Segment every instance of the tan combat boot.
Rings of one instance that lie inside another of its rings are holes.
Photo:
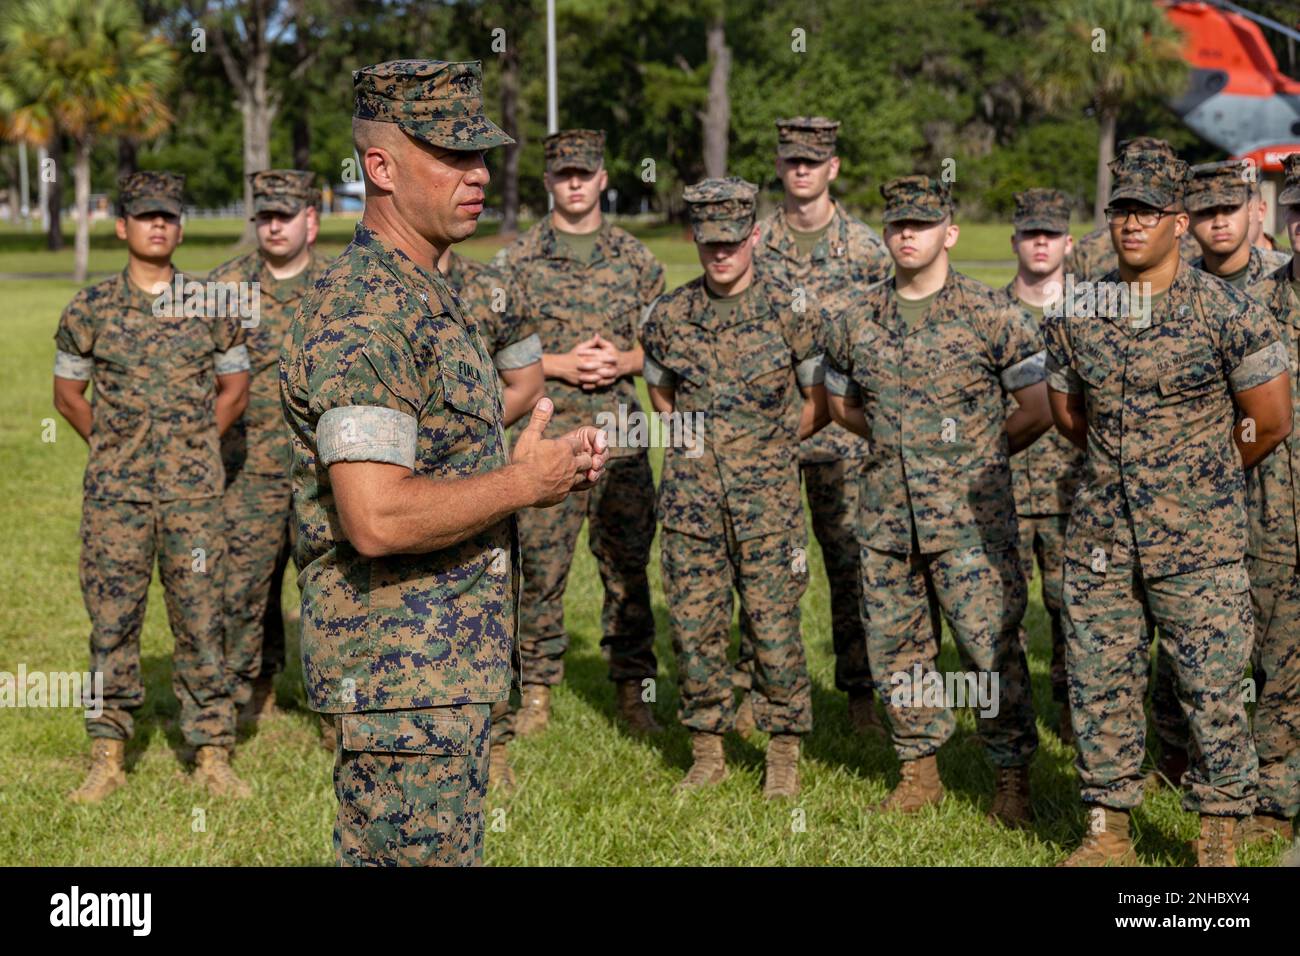
[[[932,754],[921,758],[902,762],[901,769],[902,778],[899,783],[883,801],[872,808],[874,812],[892,812],[915,813],[928,806],[936,805],[943,799],[944,791],[939,775],[936,756]]]
[[[1192,843],[1197,854],[1197,867],[1237,867],[1236,855],[1235,832],[1238,820],[1232,817],[1201,814],[1200,819],[1200,837]]]
[[[1238,847],[1279,839],[1289,842],[1294,839],[1294,829],[1291,821],[1284,818],[1266,814],[1257,813],[1240,821],[1235,831],[1235,842]]]
[[[721,734],[693,732],[692,737],[693,764],[685,776],[674,788],[677,793],[719,783],[728,776],[723,747],[723,738]]]
[[[527,684],[522,687],[520,708],[516,716],[515,731],[516,736],[522,737],[545,730],[549,724],[550,714],[550,686],[542,684]]]
[[[1089,811],[1089,829],[1080,847],[1056,866],[1069,867],[1136,866],[1138,861],[1130,836],[1130,816],[1128,811],[1093,805]]]
[[[229,763],[229,754],[225,747],[213,745],[205,745],[198,748],[194,776],[195,781],[204,785],[212,795],[219,797],[228,796],[242,799],[253,795],[249,786],[236,775]]]
[[[663,729],[656,723],[650,704],[642,699],[641,682],[635,679],[616,682],[616,699],[618,713],[630,732],[638,736],[658,734]]]
[[[871,693],[859,694],[850,693],[848,700],[848,712],[851,725],[855,733],[864,736],[883,740],[889,736],[875,705],[875,698]]]
[[[735,712],[734,729],[736,733],[742,737],[748,737],[755,733],[757,729],[752,706],[752,695],[747,691],[742,691],[742,695]]]
[[[319,713],[320,741],[322,748],[331,753],[336,752],[338,739],[336,719],[334,714]]]
[[[767,748],[763,796],[767,799],[789,798],[798,796],[800,789],[800,781],[798,768],[801,746],[800,736],[793,734],[776,734],[771,737]]]
[[[515,789],[516,781],[515,775],[508,759],[507,746],[505,742],[495,742],[491,744],[489,756],[489,776],[490,786],[504,793],[509,793]]]
[[[125,751],[125,741],[106,738],[95,738],[91,747],[92,766],[82,784],[69,794],[68,800],[75,803],[97,803],[126,783],[124,755]]]
[[[1030,792],[1030,775],[1028,766],[998,768],[995,793],[989,814],[989,819],[1009,827],[1027,827],[1032,821],[1032,810]]]

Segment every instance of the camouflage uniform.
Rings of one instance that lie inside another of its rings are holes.
[[[283,418],[279,397],[278,357],[299,303],[313,285],[326,263],[313,252],[307,266],[295,276],[278,281],[265,267],[261,252],[254,250],[213,269],[208,282],[256,284],[260,301],[256,320],[244,318],[252,374],[249,404],[241,418],[222,436],[222,456],[225,469],[224,509],[228,555],[224,588],[225,658],[236,708],[247,704],[254,680],[261,675],[273,675],[283,669],[285,658],[284,629],[280,605],[281,586],[290,551],[291,502],[289,433]],[[251,174],[255,214],[264,210],[295,214],[312,198],[314,174],[295,170],[273,170]]]
[[[644,447],[616,447],[611,434],[610,455],[603,480],[592,490],[574,494],[550,509],[527,509],[519,514],[524,573],[520,626],[523,684],[555,685],[562,681],[568,638],[564,622],[563,598],[573,554],[584,519],[588,521],[588,540],[604,585],[601,646],[608,649],[611,681],[652,679],[658,670],[653,650],[654,628],[646,570],[654,529],[654,485]],[[636,347],[636,326],[642,311],[664,288],[663,270],[646,247],[627,232],[607,222],[600,227],[590,261],[580,262],[559,238],[548,216],[492,260],[508,281],[508,307],[518,323],[539,333],[545,354],[565,353],[597,332],[624,351]],[[623,377],[610,386],[589,391],[553,378],[546,389],[554,404],[553,431],[560,433],[597,422],[602,412],[617,418],[620,404],[630,413],[641,408],[632,375]],[[569,168],[598,170],[603,157],[604,132],[572,129],[546,138],[547,167],[553,172]]]
[[[952,734],[955,720],[947,707],[898,706],[890,691],[917,669],[932,674],[938,651],[928,620],[927,582],[932,582],[963,657],[982,675],[999,675],[999,711],[979,722],[992,761],[1000,768],[1026,766],[1038,746],[1026,658],[1017,634],[1027,598],[1016,546],[1017,528],[1005,429],[1005,395],[1043,380],[1041,337],[1030,319],[995,290],[951,271],[919,328],[903,328],[893,280],[868,288],[859,308],[825,323],[826,386],[832,394],[860,399],[872,438],[864,469],[860,507],[863,587],[871,668],[880,696],[887,701],[895,749],[904,762],[933,755]],[[908,176],[883,185],[886,223],[904,220],[939,221],[952,210],[946,184],[924,176]]]
[[[303,301],[281,360],[281,394],[292,435],[296,551],[302,594],[302,663],[310,708],[339,715],[334,787],[340,803],[333,841],[339,863],[358,865],[471,864],[482,860],[482,804],[487,788],[489,709],[509,691],[517,593],[510,557],[515,547],[514,521],[506,519],[450,547],[429,553],[366,559],[342,536],[327,466],[340,460],[396,463],[432,480],[457,480],[504,467],[508,461],[499,388],[487,348],[462,315],[456,299],[436,270],[424,269],[361,223],[352,241]],[[354,73],[357,117],[396,124],[407,134],[441,148],[478,150],[512,141],[482,114],[480,64],[407,60],[371,66]]]
[[[1229,161],[1192,167],[1186,187],[1185,206],[1189,213],[1221,205],[1235,206],[1249,199],[1249,188],[1242,177],[1243,167],[1241,162]],[[1188,721],[1179,703],[1173,666],[1166,655],[1157,654],[1152,695],[1152,717],[1155,731],[1167,750],[1186,751],[1195,743],[1190,739]],[[1249,293],[1250,288],[1269,274],[1290,261],[1288,254],[1251,247],[1246,273],[1233,284],[1241,291]],[[1189,262],[1193,268],[1206,271],[1204,257],[1199,254]],[[1191,235],[1190,228],[1183,238]]]
[[[1084,453],[1053,427],[1032,445],[1010,459],[1019,531],[1019,555],[1027,586],[1032,579],[1036,559],[1041,576],[1043,602],[1049,621],[1051,644],[1050,682],[1054,701],[1065,704],[1067,683],[1061,614],[1065,534],[1071,505],[1084,466]],[[1017,195],[1013,226],[1018,231],[1040,230],[1059,233],[1069,232],[1070,199],[1057,190],[1031,189]],[[1010,303],[1020,305],[1033,319],[1040,317],[1016,298],[1013,281],[1003,290]],[[1018,405],[1009,395],[1006,407],[1009,416]]]
[[[1085,395],[1088,458],[1068,529],[1064,593],[1070,700],[1084,803],[1125,810],[1141,803],[1145,726],[1142,709],[1148,674],[1148,620],[1159,626],[1161,652],[1173,661],[1181,703],[1195,738],[1183,806],[1202,815],[1245,816],[1253,810],[1258,770],[1239,689],[1250,647],[1252,622],[1245,563],[1246,522],[1244,478],[1232,436],[1236,412],[1231,393],[1258,386],[1286,371],[1285,353],[1268,312],[1229,286],[1181,263],[1173,284],[1145,317],[1107,315],[1079,320],[1064,314],[1047,317],[1049,386],[1056,391]],[[1186,165],[1167,152],[1134,150],[1111,163],[1117,177],[1114,196],[1165,208],[1180,198]]]
[[[862,613],[859,547],[855,532],[860,465],[867,452],[866,441],[834,423],[800,443],[800,469],[808,495],[814,534],[822,550],[830,591],[836,689],[850,693],[871,694],[872,686]],[[890,266],[889,255],[877,234],[835,202],[835,211],[821,238],[808,255],[801,254],[783,208],[761,223],[759,245],[755,254],[758,267],[785,287],[800,290],[820,307],[832,311],[852,308],[866,286],[887,276]],[[838,122],[817,117],[778,120],[778,157],[827,161],[834,155]],[[742,632],[741,662],[751,659],[747,626]],[[804,317],[811,322],[819,309],[804,309]]]
[[[759,730],[775,734],[807,734],[812,728],[811,688],[800,633],[799,601],[807,584],[806,562],[800,559],[806,542],[799,485],[797,432],[803,404],[800,388],[820,384],[821,372],[813,327],[794,311],[787,290],[757,272],[725,326],[711,306],[703,275],[659,298],[648,311],[640,332],[647,384],[675,388],[675,413],[697,423],[693,448],[667,447],[658,498],[663,579],[681,690],[679,720],[694,732],[723,733],[734,726],[732,683],[727,658],[731,632],[733,586],[752,627],[755,656],[753,713]],[[685,190],[697,243],[736,242],[753,231],[755,187],[741,179],[706,180]]]
[[[1251,660],[1256,692],[1254,735],[1261,769],[1257,812],[1290,819],[1300,813],[1300,517],[1297,493],[1300,483],[1296,463],[1300,458],[1300,439],[1295,431],[1271,454],[1247,474],[1249,530],[1248,562],[1255,622],[1255,639]],[[1251,295],[1271,310],[1288,353],[1292,376],[1292,401],[1300,405],[1300,390],[1295,387],[1295,375],[1300,366],[1300,301],[1294,263],[1288,263],[1250,288]],[[1300,152],[1285,157],[1286,184],[1278,199],[1280,205],[1300,204]]]
[[[144,701],[139,642],[155,559],[158,565],[174,640],[172,685],[179,702],[183,738],[192,746],[234,746],[234,714],[223,665],[221,599],[225,560],[221,509],[222,469],[215,415],[216,376],[246,372],[250,366],[238,317],[186,316],[185,304],[173,297],[187,279],[174,273],[170,306],[131,283],[126,270],[79,292],[62,314],[56,336],[55,377],[93,383],[93,416],[83,494],[81,588],[92,624],[90,671],[104,673],[103,715],[86,720],[91,738],[129,739],[133,733],[133,713]],[[137,215],[159,210],[180,216],[184,177],[169,173],[140,171],[120,180],[122,215]]]

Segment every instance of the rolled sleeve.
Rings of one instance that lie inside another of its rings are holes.
[[[499,370],[506,371],[523,368],[541,361],[543,356],[542,344],[540,337],[536,332],[497,351],[493,357],[494,366]]]
[[[812,387],[823,384],[825,377],[825,364],[824,355],[819,353],[798,363],[795,369],[797,383],[802,388]]]
[[[1240,392],[1259,386],[1290,370],[1286,348],[1282,341],[1278,340],[1248,355],[1229,373],[1229,383],[1233,392]]]
[[[676,374],[658,363],[648,354],[644,354],[642,375],[647,385],[664,388],[676,388],[678,378]]]
[[[1004,369],[1001,373],[1001,381],[1004,388],[1007,392],[1013,392],[1037,384],[1045,379],[1046,375],[1045,364],[1046,354],[1043,349],[1027,358]]]
[[[327,410],[319,419],[316,432],[318,460],[324,468],[338,461],[368,461],[393,464],[414,469],[418,423],[415,417],[400,411],[378,406],[341,406]]]
[[[251,367],[247,346],[240,344],[224,351],[214,352],[214,359],[215,373],[220,376],[240,373],[249,371]]]
[[[823,369],[825,386],[828,392],[839,397],[847,398],[855,401],[860,400],[861,390],[855,381],[828,362],[824,362]]]
[[[80,381],[89,381],[92,377],[94,363],[93,358],[86,356],[81,356],[60,350],[56,350],[53,373],[55,377]]]

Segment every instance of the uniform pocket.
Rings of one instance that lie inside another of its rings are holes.
[[[373,712],[339,715],[340,744],[345,751],[436,755],[463,755],[470,752],[471,721],[467,715],[417,710],[411,711]]]
[[[1174,404],[1199,398],[1214,392],[1223,386],[1218,364],[1210,353],[1204,353],[1187,362],[1176,369],[1161,375],[1158,384],[1163,404]]]

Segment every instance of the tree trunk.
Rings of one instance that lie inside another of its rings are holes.
[[[1111,173],[1108,165],[1114,155],[1117,120],[1117,111],[1111,108],[1101,110],[1099,117],[1100,127],[1098,145],[1098,160],[1094,209],[1094,227],[1100,229],[1105,225],[1106,219],[1104,210],[1109,201],[1111,186]]]
[[[726,45],[724,8],[720,8],[707,31],[706,46],[711,67],[708,85],[706,109],[703,115],[703,157],[706,175],[711,178],[726,176],[727,169],[730,111],[728,86],[731,67],[731,51]]]
[[[297,95],[298,106],[293,111],[292,136],[293,164],[294,168],[306,171],[310,166],[311,140],[311,131],[307,116],[307,95]],[[295,52],[297,64],[302,64],[309,56],[308,39],[305,30],[306,24],[300,3],[295,9]],[[300,93],[302,84],[297,84],[294,89]]]
[[[519,87],[517,46],[509,43],[502,56],[501,93],[502,127],[517,142],[505,147],[502,171],[502,192],[503,214],[500,232],[505,239],[513,238],[518,232],[519,220],[519,156],[522,145],[522,139],[518,121],[518,105]]]
[[[48,218],[47,229],[47,249],[51,251],[61,251],[64,245],[61,229],[61,212],[63,193],[62,187],[64,160],[64,145],[61,131],[55,130],[48,146],[48,158],[52,163],[54,178],[46,183],[46,206]],[[42,168],[41,173],[43,183],[47,172]]]
[[[117,173],[119,178],[129,175],[137,171],[138,167],[138,147],[135,141],[125,135],[118,138],[118,156]]]
[[[245,227],[241,239],[242,244],[254,242],[256,237],[255,226],[250,218],[253,206],[252,186],[248,174],[270,169],[270,136],[271,124],[274,113],[268,99],[266,62],[264,58],[258,57],[250,71],[247,97],[241,97],[240,108],[243,120],[244,190]]]
[[[91,143],[89,135],[75,143],[76,154],[74,171],[75,189],[76,224],[74,250],[74,280],[79,283],[85,283],[87,276],[89,247],[90,179]]]

